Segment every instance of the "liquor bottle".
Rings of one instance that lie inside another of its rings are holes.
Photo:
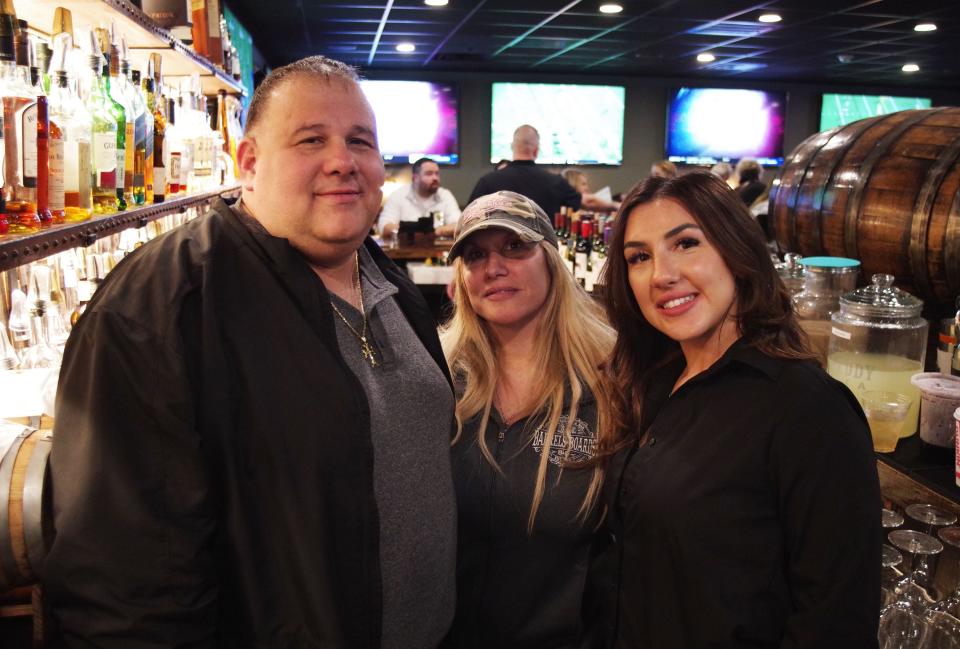
[[[52,88],[52,81],[49,72],[49,68],[52,55],[52,49],[47,43],[39,41],[35,43],[35,49],[34,58],[38,68],[41,84],[45,93],[49,95]]]
[[[224,99],[227,105],[227,127],[230,138],[230,156],[233,163],[234,173],[234,180],[238,179],[240,175],[237,154],[238,143],[243,136],[243,129],[241,118],[243,107],[239,99],[232,96],[228,96]]]
[[[161,96],[156,97],[154,110],[153,179],[154,192],[153,203],[159,203],[165,201],[167,179],[165,161],[165,132],[166,128],[165,105],[165,99]]]
[[[230,136],[228,130],[228,120],[226,102],[226,91],[222,89],[218,91],[217,104],[217,130],[222,138],[222,150],[229,155],[230,151]]]
[[[165,141],[166,169],[166,175],[167,181],[165,194],[166,198],[181,192],[180,180],[181,172],[181,159],[182,155],[180,149],[179,130],[176,123],[176,101],[170,97],[167,101],[167,109],[166,116],[167,120]]]
[[[220,0],[206,0],[208,30],[207,37],[208,45],[207,43],[208,52],[207,57],[210,61],[219,66],[223,66],[222,53],[222,42],[221,19]]]
[[[218,184],[222,185],[236,180],[237,176],[236,164],[232,154],[234,148],[233,139],[230,132],[226,92],[219,89],[217,104],[217,131],[222,140],[221,146],[222,150],[216,157],[223,162],[219,167],[223,169],[223,175],[218,180]]]
[[[137,142],[136,135],[138,119],[142,120],[143,112],[136,103],[127,76],[129,69],[129,64],[126,60],[123,48],[125,44],[116,37],[116,31],[112,29],[113,45],[110,51],[111,61],[110,69],[111,75],[111,96],[123,106],[125,113],[125,138],[123,174],[123,197],[128,207],[132,207],[135,203],[135,193],[139,188],[142,192],[142,184],[138,187],[135,182],[134,169]]]
[[[119,51],[107,29],[97,28],[96,32],[100,42],[100,46],[107,63],[104,67],[102,76],[104,87],[111,104],[111,111],[117,123],[117,142],[116,193],[118,210],[125,210],[132,202],[132,193],[127,188],[132,185],[133,145],[133,131],[132,112],[122,91],[119,69]],[[128,144],[130,148],[129,157],[130,163],[128,184],[126,160]]]
[[[89,70],[86,104],[91,114],[91,153],[93,208],[96,214],[109,214],[118,210],[118,196],[116,187],[118,158],[117,149],[122,129],[118,127],[116,106],[110,98],[106,88],[106,82],[101,73],[103,61],[96,38],[91,35],[90,43]]]
[[[72,49],[72,42],[68,34],[55,37],[52,69],[54,82],[49,97],[50,122],[59,126],[62,133],[63,161],[63,191],[64,219],[69,222],[83,221],[91,217],[93,211],[91,159],[91,142],[92,116],[71,89],[65,68],[68,51]],[[51,184],[51,210],[55,203],[54,190]],[[51,170],[53,166],[53,145],[51,145]]]
[[[235,46],[231,46],[232,75],[235,81],[241,81],[241,66],[238,52]]]
[[[559,240],[562,235],[563,230],[563,226],[565,219],[565,206],[561,206],[558,210],[554,215],[554,226],[555,234]]]
[[[225,17],[221,13],[220,20],[221,46],[221,60],[220,64],[223,70],[229,74],[232,73],[232,54],[231,49],[232,45],[230,36]]]
[[[140,85],[140,72],[134,69],[131,73],[131,83],[127,85],[136,115],[134,132],[135,142],[133,180],[133,190],[134,200],[137,205],[143,205],[146,201],[146,189],[145,185],[146,175],[147,141],[149,132],[150,146],[152,154],[152,129],[153,123],[152,112],[147,111],[146,104]],[[149,114],[149,124],[147,119]]]
[[[208,30],[206,4],[205,0],[190,0],[193,48],[196,53],[204,57],[208,56],[208,46],[206,37]]]
[[[192,30],[193,50],[218,65],[223,65],[222,57],[219,0],[190,0],[192,22],[193,20]]]
[[[590,251],[591,221],[585,218],[581,221],[575,251],[575,279],[583,285],[585,284],[589,261]]]
[[[155,151],[156,139],[155,131],[156,127],[156,99],[154,93],[154,82],[148,66],[148,73],[142,81],[141,89],[144,97],[146,108],[145,116],[147,126],[146,133],[144,173],[145,202],[149,204],[156,201],[156,194],[154,186]]]
[[[166,117],[166,98],[162,95],[161,74],[161,57],[151,53],[149,71],[155,94],[153,112],[154,121],[153,162],[153,181],[154,195],[153,202],[164,202],[167,190],[166,157],[165,145]]]
[[[15,59],[18,66],[25,69],[29,67],[29,51],[30,47],[29,43],[28,22],[22,19],[17,19],[11,0],[10,7],[10,11],[14,16],[14,45]],[[27,76],[26,82],[32,84]]]
[[[580,234],[580,222],[579,213],[575,211],[568,212],[570,220],[570,226],[567,241],[567,259],[571,264],[575,264],[575,254],[576,246],[578,242]]]
[[[36,98],[34,122],[36,151],[24,151],[25,170],[29,171],[26,161],[32,153],[35,157],[37,212],[42,227],[56,222],[63,223],[63,211],[59,209],[58,220],[54,220],[49,203],[51,180],[50,157],[50,148],[53,135],[50,128],[48,99],[43,89],[40,75],[33,56],[34,51],[28,43],[27,50],[32,87],[31,94]],[[62,192],[62,146],[59,151],[60,156],[57,162],[60,171],[59,184]],[[56,132],[58,139],[62,143],[62,135],[57,127]],[[29,128],[29,119],[24,124],[24,129]],[[24,142],[29,143],[29,138],[25,133]]]
[[[109,64],[104,64],[101,70],[102,90],[107,101],[108,108],[116,123],[116,132],[115,155],[116,159],[115,170],[115,194],[116,210],[124,211],[128,206],[126,198],[125,181],[126,146],[128,129],[132,133],[132,126],[128,128],[125,106],[116,100],[115,96],[111,91],[111,82]]]
[[[42,225],[63,223],[65,219],[64,186],[64,161],[63,130],[57,120],[50,117],[49,98],[42,94],[38,99],[38,212]]]
[[[27,82],[28,68],[17,65],[15,44],[19,28],[11,0],[1,0],[0,5],[0,94],[3,106],[3,189],[9,232],[14,233],[36,232],[40,227],[36,199],[36,101],[32,94],[32,88]],[[30,142],[23,142],[25,136]]]

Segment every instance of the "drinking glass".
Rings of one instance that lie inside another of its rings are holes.
[[[910,556],[911,560],[906,576],[896,587],[896,601],[889,606],[901,605],[916,613],[921,614],[934,603],[926,588],[926,583],[932,581],[932,576],[928,572],[930,564],[929,558],[940,554],[943,550],[943,544],[932,536],[913,530],[895,530],[889,534],[890,544]]]
[[[878,635],[880,649],[921,649],[923,641],[927,633],[927,624],[921,614],[914,613],[910,609],[894,603],[887,607],[881,612]]]
[[[905,508],[906,516],[917,523],[916,529],[929,535],[935,534],[937,528],[943,527],[956,524],[958,519],[955,514],[948,512],[929,504],[911,504]]]
[[[958,582],[954,590],[932,607],[933,610],[940,611],[956,616],[960,611],[960,582]],[[941,528],[938,532],[938,536],[943,543],[955,549],[960,550],[960,527],[954,526]],[[960,577],[960,570],[958,570],[958,577]]]
[[[960,649],[960,620],[947,613],[938,611],[929,611],[924,617],[926,629],[918,649]]]
[[[935,537],[939,528],[954,524],[958,521],[956,515],[929,504],[914,504],[906,507],[905,512],[907,517],[911,522],[910,527],[926,533],[931,536]],[[933,581],[939,558],[939,553],[920,556],[921,564],[913,567],[916,581],[932,592]]]
[[[885,607],[891,603],[896,599],[896,587],[903,578],[903,573],[895,567],[902,563],[902,557],[901,553],[890,545],[884,544],[882,550],[881,591],[881,606]]]
[[[882,542],[886,543],[889,532],[895,529],[902,527],[904,523],[904,516],[898,512],[889,509],[883,508],[881,520],[882,522]]]
[[[900,393],[876,390],[870,390],[863,393],[863,410],[868,420],[875,452],[889,453],[895,451],[900,433],[912,402],[910,396]]]

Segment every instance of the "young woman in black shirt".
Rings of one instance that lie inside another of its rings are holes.
[[[696,172],[669,179],[647,178],[626,197],[615,227],[607,271],[607,312],[619,335],[610,365],[614,426],[601,432],[601,448],[608,454],[605,493],[616,546],[615,620],[612,630],[616,647],[654,649],[723,647],[837,649],[876,647],[879,609],[880,493],[868,427],[854,395],[815,364],[767,251],[762,233],[735,192],[712,174]]]

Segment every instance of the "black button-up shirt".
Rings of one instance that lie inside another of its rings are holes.
[[[635,649],[782,647],[818,649],[876,647],[879,608],[880,492],[869,430],[854,395],[811,362],[774,359],[738,341],[713,366],[669,394],[684,365],[682,357],[657,373],[648,390],[644,412],[647,443],[622,453],[613,462],[607,494],[620,561],[616,647]]]

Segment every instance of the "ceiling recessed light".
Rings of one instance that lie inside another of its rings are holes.
[[[765,23],[776,23],[781,21],[783,19],[779,14],[769,13],[767,14],[763,14],[759,16],[758,21]]]
[[[910,63],[902,65],[902,71],[907,73],[911,73],[919,71],[920,69],[919,65],[914,63]]]
[[[397,45],[396,47],[396,51],[402,53],[412,53],[417,49],[413,43],[405,42]]]
[[[600,5],[599,10],[601,13],[608,14],[617,14],[622,12],[623,8],[621,5],[613,3],[607,3]]]
[[[919,32],[929,32],[937,30],[937,25],[933,23],[919,23],[914,27],[914,31]]]
[[[696,58],[698,62],[705,63],[714,62],[716,57],[710,53],[699,53]]]
[[[448,4],[448,0],[424,0],[425,5],[438,7],[441,6],[445,6]]]

